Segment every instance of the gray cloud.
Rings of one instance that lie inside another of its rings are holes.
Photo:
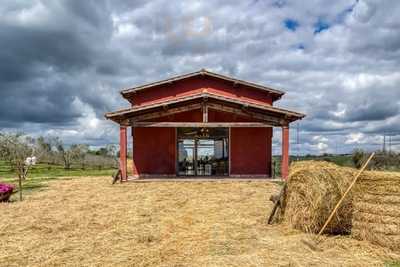
[[[4,0],[0,8],[0,127],[6,130],[21,130],[37,135],[57,134],[71,142],[84,142],[98,145],[117,141],[116,126],[102,119],[103,112],[127,106],[118,93],[121,88],[165,78],[169,76],[204,68],[287,90],[287,95],[276,104],[304,112],[309,116],[300,123],[301,149],[303,153],[334,152],[341,143],[344,147],[341,151],[349,151],[357,145],[375,146],[383,132],[392,132],[395,137],[400,134],[399,100],[400,96],[400,18],[400,3],[387,0],[382,1],[362,0],[350,2],[344,0],[327,3],[323,1],[236,1],[213,0],[208,2],[134,1],[86,1],[70,0],[56,1],[44,0],[24,1]],[[299,23],[295,31],[289,31],[283,23],[287,18]],[[315,26],[318,21],[326,22],[327,28],[315,35]],[[279,145],[279,130],[273,139]],[[291,141],[296,142],[294,133]]]

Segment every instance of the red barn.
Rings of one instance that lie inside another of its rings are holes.
[[[218,74],[205,70],[195,72],[124,90],[120,94],[131,103],[131,107],[106,114],[105,117],[112,120],[120,125],[120,164],[123,180],[127,180],[127,128],[132,127],[133,151],[133,177],[185,177],[189,176],[242,177],[271,177],[273,127],[282,127],[282,177],[286,178],[288,174],[289,154],[289,123],[301,119],[306,115],[272,106],[274,102],[282,97],[284,92],[268,87]]]

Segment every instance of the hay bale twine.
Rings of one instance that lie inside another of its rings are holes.
[[[303,161],[292,163],[288,180],[287,189],[282,199],[283,205],[280,216],[281,220],[295,228],[305,232],[316,233],[320,230],[334,208],[350,184],[354,177],[355,173],[355,169],[340,167],[332,163],[317,161]],[[324,233],[337,234],[346,233],[350,233],[351,229],[353,208],[352,203],[352,194],[349,194],[326,229]]]
[[[396,251],[400,251],[400,174],[392,172],[380,172],[375,171],[364,173],[356,185],[357,193],[354,197],[354,207],[352,237],[361,240],[366,240],[381,246],[387,247]]]

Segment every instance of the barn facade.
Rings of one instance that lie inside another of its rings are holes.
[[[106,114],[106,118],[112,120],[120,125],[120,166],[123,180],[142,177],[237,177],[270,177],[272,169],[272,145],[273,127],[282,127],[282,152],[281,173],[283,178],[287,178],[289,161],[289,126],[291,122],[301,119],[306,115],[296,112],[274,107],[273,103],[284,95],[283,91],[203,70],[128,89],[121,91],[122,96],[131,103],[131,107]],[[131,126],[132,139],[133,173],[128,178],[127,169],[127,130]]]

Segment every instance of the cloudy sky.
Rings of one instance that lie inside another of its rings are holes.
[[[283,89],[288,94],[276,105],[307,113],[307,118],[292,127],[292,152],[310,153],[345,152],[357,147],[381,148],[384,133],[391,136],[394,151],[400,138],[400,1],[391,0],[327,1],[254,0],[228,1],[221,0],[176,2],[168,0],[143,1],[69,0],[1,0],[0,12],[0,131],[21,131],[36,136],[58,135],[68,143],[84,143],[96,146],[118,142],[117,125],[103,119],[104,112],[128,106],[117,93],[123,88],[205,68],[217,72]],[[279,151],[279,130],[276,130],[273,151]],[[299,147],[297,143],[297,126],[299,130]]]

